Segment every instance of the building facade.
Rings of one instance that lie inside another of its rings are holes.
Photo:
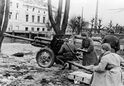
[[[9,32],[13,31],[28,32],[48,32],[46,25],[46,21],[47,23],[49,19],[48,18],[48,11],[47,4],[45,3],[41,0],[10,0],[10,8],[9,21],[7,30],[8,32],[11,31]],[[56,9],[54,7],[53,12],[54,17],[56,13]]]

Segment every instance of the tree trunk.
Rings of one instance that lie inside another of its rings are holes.
[[[66,0],[65,11],[64,12],[64,16],[62,24],[62,33],[64,34],[65,33],[68,22],[68,19],[70,7],[70,0]]]
[[[52,11],[51,0],[48,0],[48,11],[49,19],[54,30],[57,35],[59,35],[57,34],[61,35],[65,34],[65,32],[67,25],[68,21],[68,17],[70,5],[70,0],[66,0],[66,2],[64,16],[62,23],[62,26],[61,23],[62,17],[61,19],[62,13],[62,8],[63,4],[62,6],[63,2],[62,4],[63,0],[59,0],[58,11],[56,19],[53,19]]]
[[[3,33],[6,32],[7,27],[8,23],[9,18],[8,20],[9,12],[9,5],[10,1],[8,0],[0,0],[1,1],[3,2],[1,3],[0,4],[3,4],[1,8],[2,8],[4,9],[0,9],[0,12],[2,12],[4,13],[0,13],[1,16],[2,14],[1,20],[2,18],[2,22],[0,23],[1,27],[0,36],[0,53],[1,51],[2,42],[4,38]],[[1,11],[1,10],[2,10],[3,11]]]
[[[2,32],[3,35],[4,31],[5,33],[8,25],[9,17],[9,5],[10,1],[9,0],[5,0],[6,2],[5,15],[4,13],[5,18],[4,16],[4,21],[2,29],[3,34]]]
[[[52,11],[51,0],[48,0],[48,11],[49,19],[53,28],[54,28],[55,33],[58,33],[58,30],[57,30],[55,22],[53,18]]]
[[[61,18],[62,12],[62,5],[63,1],[61,0],[59,0],[58,11],[58,13],[56,19],[56,25],[59,27],[59,31],[60,29]]]
[[[1,28],[2,30],[1,26],[2,28],[3,17],[5,4],[5,0],[0,0],[0,32],[2,31]]]
[[[0,36],[0,52],[1,54],[1,50],[2,42],[4,38],[3,36]]]

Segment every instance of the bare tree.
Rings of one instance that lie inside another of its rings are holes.
[[[77,20],[77,17],[72,17],[69,22],[69,26],[71,27],[72,31],[73,32],[77,32],[76,26],[77,28],[77,22],[76,24]]]
[[[6,32],[7,27],[8,23],[9,7],[9,0],[0,0],[0,51],[1,53],[1,49],[3,38],[4,38],[3,33]]]
[[[100,30],[102,26],[101,22],[103,21],[100,19],[99,18],[98,29],[98,33],[100,33]]]
[[[79,16],[78,17],[74,17],[70,19],[69,24],[69,25],[72,29],[73,32],[76,32],[76,34],[80,34],[83,29],[83,27],[86,27],[89,23],[85,21]]]
[[[56,34],[65,34],[66,29],[68,21],[69,12],[70,6],[70,0],[66,0],[65,7],[64,15],[63,18],[63,22],[62,19],[62,12],[63,0],[59,0],[58,11],[57,10],[57,15],[56,19],[53,19],[52,9],[51,0],[48,0],[48,11],[49,19],[54,30]]]

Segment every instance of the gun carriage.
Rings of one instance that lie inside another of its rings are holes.
[[[4,33],[4,36],[7,37],[18,39],[29,41],[31,44],[32,45],[37,47],[41,47],[41,49],[37,52],[36,57],[37,64],[41,67],[47,68],[51,67],[54,63],[55,61],[56,63],[56,57],[58,54],[58,52],[61,47],[61,46],[64,42],[63,38],[64,39],[67,37],[69,37],[69,35],[55,35],[52,39],[43,37],[36,37],[33,39],[23,37],[11,35],[11,34]]]

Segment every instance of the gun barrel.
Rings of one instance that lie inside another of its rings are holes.
[[[18,36],[15,36],[10,34],[4,33],[5,38],[6,37],[10,37],[13,38],[20,39],[28,41],[35,41],[32,39],[26,38]]]
[[[4,33],[4,36],[7,37],[19,39],[28,41],[33,42],[39,43],[45,45],[46,45],[50,44],[51,39],[40,37],[41,41],[28,38],[17,36],[12,35],[7,33]]]

